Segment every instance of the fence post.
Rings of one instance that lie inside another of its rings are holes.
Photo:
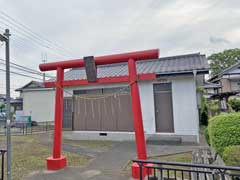
[[[220,169],[221,176],[221,180],[225,180],[225,172],[226,174],[225,170],[221,171]]]
[[[143,166],[142,163],[139,163],[139,168],[140,172],[139,170],[140,175],[140,177],[139,175],[140,180],[144,180],[141,178],[143,178],[142,167]]]
[[[31,130],[31,136],[32,134],[32,122],[30,126]]]
[[[1,167],[2,165],[1,170],[1,180],[4,180],[4,156],[6,151],[5,150],[1,150],[1,157],[2,159],[1,164],[2,162]]]
[[[1,167],[2,165],[1,170],[1,180],[5,179],[4,178],[4,157],[3,152],[1,152],[2,160],[1,164],[2,162]]]

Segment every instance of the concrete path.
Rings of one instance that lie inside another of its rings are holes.
[[[135,151],[135,143],[133,142],[122,142],[120,143],[107,152],[95,158],[87,167],[87,169],[97,169],[102,171],[115,172],[122,172],[122,169],[128,164],[129,160],[131,160],[136,157],[135,156],[136,152]]]
[[[124,180],[131,179],[129,172],[123,171],[124,167],[130,162],[128,161],[135,157],[135,146],[134,142],[123,142],[116,145],[110,150],[99,155],[85,167],[69,167],[63,170],[57,172],[51,171],[45,171],[35,172],[27,177],[26,180],[51,180],[55,179],[62,180],[99,180],[109,180],[107,179]]]
[[[83,146],[79,147],[81,146],[75,146],[68,144],[63,143],[62,146],[62,150],[65,151],[69,152],[74,153],[80,154],[92,157],[95,157],[101,154],[107,150],[101,149],[96,149]],[[42,134],[39,139],[41,144],[48,146],[51,146],[52,148],[52,139],[51,134]],[[113,147],[115,145],[114,143]]]
[[[125,180],[132,179],[125,176],[127,175],[123,174],[118,174],[104,173],[98,170],[88,170],[84,171],[83,169],[75,167],[68,167],[64,169],[56,172],[54,171],[47,171],[35,172],[29,175],[26,179],[27,180]]]

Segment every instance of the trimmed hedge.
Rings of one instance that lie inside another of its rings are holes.
[[[240,166],[240,145],[235,145],[237,146],[229,146],[224,149],[223,155],[222,157],[224,161],[227,164],[225,165],[232,166]]]
[[[216,116],[211,119],[210,119],[208,128],[209,140],[210,143],[218,154],[222,155],[225,147],[233,145],[240,145],[240,113],[232,113],[228,114],[223,114]]]
[[[239,110],[240,112],[240,99],[234,98],[229,100],[229,104],[233,110],[238,112]]]

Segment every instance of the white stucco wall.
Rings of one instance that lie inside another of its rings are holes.
[[[166,81],[173,83],[172,84],[172,93],[173,107],[174,129],[174,135],[191,135],[198,136],[198,114],[196,94],[196,87],[195,82],[193,76],[185,76],[177,78],[171,78]],[[154,103],[154,99],[153,84],[161,82],[152,82],[146,81],[139,83],[139,88],[141,105],[144,128],[145,133],[152,134],[156,133],[155,112]],[[100,85],[83,86],[69,87],[65,88],[68,92],[73,93],[73,90],[80,89],[87,89],[106,88],[126,86],[128,84],[98,84]],[[64,95],[66,97],[72,95],[65,92]]]
[[[169,78],[165,81],[172,83],[172,89],[173,111],[174,127],[174,131],[173,135],[193,135],[198,137],[199,128],[198,123],[199,125],[196,92],[196,87],[195,82],[193,76],[183,76],[181,77]],[[40,122],[43,121],[54,121],[55,94],[55,90],[46,90],[44,91],[30,91],[22,92],[23,102],[23,110],[25,115],[32,115],[32,120]],[[153,84],[155,83],[159,83],[162,81],[158,81],[152,82],[146,81],[144,82],[139,82],[140,99],[141,103],[142,113],[144,128],[145,133],[150,134],[155,134],[156,132],[155,114]],[[67,87],[64,89],[71,93],[69,94],[65,92],[64,95],[66,97],[72,94],[73,90],[80,89],[89,89],[119,87],[126,87],[127,84],[98,84],[100,85],[83,86]]]
[[[172,95],[173,111],[174,129],[174,133],[169,134],[176,135],[192,135],[198,138],[199,126],[199,122],[197,105],[196,90],[195,80],[194,80],[193,76],[185,76],[181,77],[169,78],[162,82],[172,82]],[[144,127],[144,131],[149,134],[153,134],[156,133],[155,111],[154,104],[154,98],[153,83],[161,83],[161,81],[157,82],[140,82],[139,84],[142,112]],[[162,133],[165,134],[167,133]]]
[[[193,77],[187,77],[183,78],[177,78],[172,80],[172,92],[173,106],[174,126],[175,134],[184,135],[197,135],[198,137],[199,129],[199,122],[197,105],[196,92],[196,86]]]
[[[42,122],[45,121],[54,121],[54,117],[55,97],[55,91],[53,90],[44,90],[46,91],[40,90],[42,91],[26,91],[22,92],[23,102],[23,109],[24,115],[31,115],[32,117],[32,121]]]

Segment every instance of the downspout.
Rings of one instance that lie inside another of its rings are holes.
[[[199,116],[199,112],[198,103],[198,99],[197,84],[197,78],[196,80],[197,74],[197,70],[193,70],[193,78],[195,83],[196,91],[196,100],[197,108],[196,106],[197,110],[197,114],[196,114],[198,122],[196,123],[198,124],[197,127],[197,133],[198,131],[197,136],[197,143],[201,142],[200,141],[199,135],[200,131],[199,124],[200,126],[199,121],[200,123],[199,119],[200,121]]]

